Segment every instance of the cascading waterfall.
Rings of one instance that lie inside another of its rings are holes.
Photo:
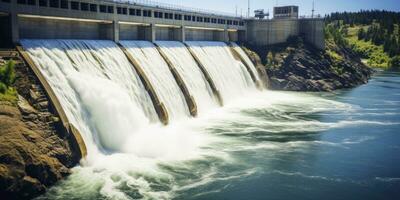
[[[109,151],[127,153],[133,152],[146,156],[170,154],[150,147],[149,142],[160,145],[164,145],[165,138],[171,130],[158,128],[159,121],[152,101],[142,83],[137,73],[121,49],[113,41],[79,40],[21,40],[22,44],[53,89],[70,122],[81,132],[88,149],[88,161],[94,160],[93,155],[108,155],[96,153],[100,150],[105,153]],[[160,98],[165,105],[172,122],[189,117],[189,109],[183,94],[170,70],[168,65],[154,44],[146,41],[122,41],[121,43],[140,65]],[[207,69],[225,100],[233,99],[242,95],[255,88],[254,84],[245,66],[234,58],[228,46],[220,42],[188,42],[189,46]],[[203,74],[192,55],[183,43],[165,41],[156,43],[182,78],[189,92],[194,97],[201,114],[218,106],[216,98]],[[173,135],[172,141],[180,141],[183,137],[188,144],[189,133],[185,136],[169,133]],[[161,149],[176,150],[174,144],[166,145]]]
[[[116,44],[110,41],[89,41],[67,40],[21,40],[22,44],[47,80],[58,98],[70,122],[76,126],[83,135],[88,151],[88,156],[95,155],[99,146],[111,150],[120,151],[123,147],[127,137],[139,130],[151,121],[156,119],[156,114],[150,99],[140,80],[125,56]]]
[[[250,69],[255,76],[256,80],[256,81],[260,81],[260,78],[259,73],[258,73],[256,68],[253,63],[244,51],[240,46],[233,42],[231,42],[232,48],[243,58],[247,65],[248,67],[249,65]]]
[[[167,64],[153,43],[146,41],[121,41],[120,43],[124,46],[133,58],[137,60],[143,70],[153,86],[160,99],[165,105],[171,120],[178,119],[182,119],[186,118],[190,115],[188,107],[184,96],[172,74]]]
[[[221,94],[224,102],[229,101],[236,98],[249,92],[249,90],[254,89],[255,85],[250,75],[245,66],[241,62],[236,60],[233,56],[229,48],[225,43],[221,42],[206,42],[192,41],[190,42],[186,42],[189,47],[199,59],[204,66],[207,70],[214,82],[217,88]]]
[[[180,42],[172,41],[157,41],[156,43],[168,58],[178,72],[181,76],[189,91],[194,97],[197,104],[198,110],[200,114],[209,110],[213,108],[217,107],[217,103],[212,91],[208,83],[196,62],[184,44]]]

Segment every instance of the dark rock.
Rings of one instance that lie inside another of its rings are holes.
[[[319,51],[308,45],[304,45],[296,48],[285,48],[279,47],[275,49],[272,47],[265,47],[265,49],[258,47],[252,47],[255,51],[262,55],[267,55],[268,49],[273,49],[274,53],[274,65],[265,67],[268,76],[269,82],[268,88],[276,90],[303,91],[330,91],[338,89],[353,87],[362,84],[367,83],[373,71],[373,70],[363,64],[350,49],[345,48],[335,47],[335,51],[344,59],[338,62],[332,59],[323,51]]]
[[[45,192],[47,188],[53,185],[64,177],[70,173],[69,168],[77,164],[78,160],[72,149],[67,136],[64,132],[57,116],[52,113],[47,111],[49,102],[38,81],[31,71],[25,65],[16,66],[16,73],[17,77],[15,87],[20,96],[17,105],[8,104],[0,101],[0,195],[1,199],[31,199]],[[39,109],[32,108],[32,105]]]

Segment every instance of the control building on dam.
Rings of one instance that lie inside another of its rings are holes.
[[[274,18],[270,20],[251,18],[245,18],[194,9],[185,9],[167,5],[143,4],[126,1],[94,0],[0,0],[0,29],[1,46],[11,46],[18,43],[20,39],[87,39],[110,40],[117,42],[121,40],[145,40],[153,42],[157,40],[194,41],[206,41],[245,42],[255,45],[265,46],[285,42],[289,36],[302,35],[310,43],[320,49],[324,49],[323,19],[315,18],[298,18],[298,7],[294,6],[280,7],[274,9]]]

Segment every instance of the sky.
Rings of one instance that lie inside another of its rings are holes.
[[[338,11],[355,11],[371,9],[382,9],[400,12],[400,0],[315,0],[315,6],[316,14],[320,14],[323,15]],[[247,4],[248,0],[157,0],[155,1],[166,3],[204,9],[230,13],[235,14],[236,12],[236,5],[238,8],[238,16],[241,12],[243,16],[246,16],[247,10]],[[298,5],[300,10],[300,15],[311,15],[312,5],[313,0],[250,0],[251,15],[255,9],[263,9],[266,11],[269,9],[272,16],[272,8],[276,5]]]

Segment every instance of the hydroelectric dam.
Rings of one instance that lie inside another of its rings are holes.
[[[241,17],[196,9],[183,8],[160,4],[149,4],[132,1],[79,0],[0,0],[1,46],[16,46],[21,55],[40,81],[49,97],[67,132],[73,135],[82,157],[93,155],[106,150],[120,151],[128,135],[154,124],[164,124],[177,123],[184,119],[197,116],[224,105],[252,91],[262,90],[264,86],[263,80],[265,75],[250,59],[244,50],[235,43],[243,43],[264,46],[285,42],[290,36],[303,35],[307,42],[320,49],[324,49],[323,19],[282,17],[267,20]]]

